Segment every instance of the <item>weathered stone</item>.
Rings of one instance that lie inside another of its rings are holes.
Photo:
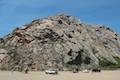
[[[117,62],[114,57],[120,57],[120,37],[110,29],[100,25],[87,25],[80,22],[74,18],[70,16],[61,15],[57,15],[57,16],[50,17],[45,19],[41,19],[35,20],[31,23],[27,25],[23,26],[25,28],[19,28],[15,29],[12,33],[8,35],[3,38],[0,38],[0,54],[2,53],[1,57],[2,56],[4,52],[6,54],[2,58],[1,64],[0,62],[1,67],[0,69],[11,70],[17,70],[21,71],[24,70],[25,66],[28,66],[29,70],[43,70],[47,69],[51,67],[58,68],[59,70],[63,70],[67,68],[72,68],[72,66],[76,66],[79,68],[83,69],[87,68],[98,67],[99,65],[100,60],[106,59],[107,60],[111,62],[116,64]]]

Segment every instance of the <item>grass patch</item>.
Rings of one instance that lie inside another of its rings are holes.
[[[101,68],[106,69],[116,69],[120,68],[120,58],[116,57],[113,58],[117,61],[117,64],[111,62],[104,58],[103,59],[102,61],[101,59],[99,63]]]

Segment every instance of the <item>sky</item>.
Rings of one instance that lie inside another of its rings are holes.
[[[22,25],[30,23],[33,20],[46,17],[49,16],[53,16],[60,13],[64,13],[66,15],[70,15],[75,17],[81,21],[88,24],[99,24],[104,25],[111,28],[112,29],[119,34],[120,34],[120,0],[0,0],[0,37],[2,37],[6,35],[11,32],[17,27],[21,27]]]

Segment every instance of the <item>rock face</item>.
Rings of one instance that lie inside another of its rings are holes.
[[[57,68],[61,70],[63,70],[72,66],[77,66],[80,68],[89,68],[96,67],[100,66],[100,61],[104,60],[104,59],[112,63],[116,64],[118,63],[115,58],[120,58],[120,37],[109,28],[105,27],[102,25],[87,25],[82,23],[74,18],[70,16],[60,15],[56,15],[58,16],[54,16],[42,19],[35,20],[30,23],[31,24],[25,25],[21,28],[17,28],[10,34],[0,39],[0,55],[1,55],[5,56],[0,60],[0,69],[5,70],[16,70],[23,71],[26,66],[31,70],[44,70],[51,67]]]

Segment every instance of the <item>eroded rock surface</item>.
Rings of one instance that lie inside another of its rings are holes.
[[[29,24],[25,25],[21,28],[17,28],[10,34],[0,39],[0,50],[3,49],[7,52],[4,54],[5,57],[1,59],[0,65],[0,69],[7,70],[17,70],[22,71],[27,66],[31,70],[44,70],[48,68],[53,67],[63,70],[72,66],[77,66],[80,68],[90,68],[99,66],[99,62],[104,59],[105,59],[113,63],[117,64],[117,62],[114,57],[120,57],[120,37],[109,28],[105,27],[102,25],[87,25],[82,23],[76,19],[70,16],[60,15],[56,15],[58,16],[54,16],[42,19],[35,20],[33,21]],[[3,55],[1,52],[0,55]]]

